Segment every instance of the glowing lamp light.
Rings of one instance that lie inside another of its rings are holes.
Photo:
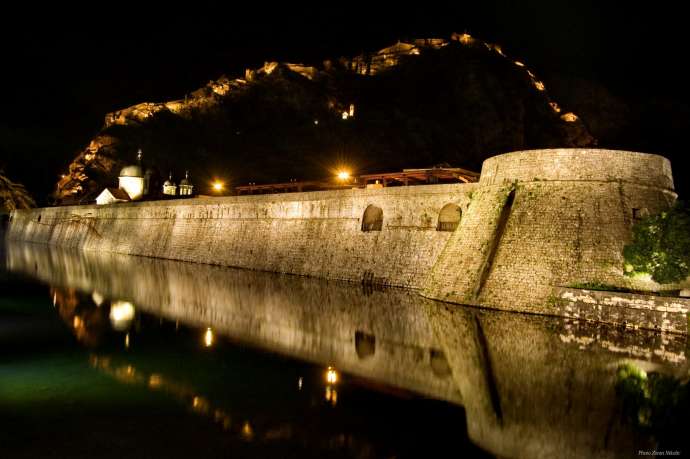
[[[326,380],[328,384],[337,384],[338,380],[338,374],[336,370],[332,367],[330,365],[327,369],[326,376]]]
[[[219,192],[220,192],[224,189],[224,185],[223,182],[219,181],[215,181],[212,186],[214,191]]]
[[[135,310],[134,306],[131,302],[123,301],[114,301],[111,305],[111,307],[109,316],[112,327],[118,331],[126,331],[130,326],[135,314]]]
[[[212,329],[209,326],[206,331],[204,335],[204,344],[206,347],[210,347],[213,345],[214,337]]]
[[[349,180],[351,176],[349,172],[347,171],[339,171],[336,176],[337,176],[338,180],[345,181]]]

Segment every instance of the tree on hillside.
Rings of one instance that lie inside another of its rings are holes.
[[[671,283],[681,281],[687,278],[690,273],[690,208],[678,201],[674,207],[667,211],[648,217],[633,226],[633,239],[631,244],[625,246],[623,254],[625,259],[627,273],[631,275],[638,274],[650,274],[653,280],[659,283]]]
[[[12,210],[18,209],[35,207],[36,203],[23,185],[11,181],[4,175],[4,171],[0,171],[0,211],[8,212]]]

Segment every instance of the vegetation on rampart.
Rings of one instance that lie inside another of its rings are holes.
[[[674,283],[686,279],[690,273],[690,210],[687,205],[679,202],[668,211],[647,217],[634,225],[632,243],[624,247],[625,270],[628,275],[648,274],[657,283]]]

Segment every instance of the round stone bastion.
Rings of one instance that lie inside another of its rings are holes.
[[[638,290],[654,290],[649,280],[634,279],[624,275],[623,247],[630,241],[634,223],[647,216],[669,208],[676,200],[670,162],[662,156],[643,153],[597,149],[545,149],[514,152],[492,157],[484,161],[478,186],[457,230],[452,235],[428,278],[423,294],[436,299],[508,310],[561,315],[549,305],[554,289],[594,283]]]
[[[663,156],[652,154],[626,151],[584,148],[580,149],[562,149],[527,150],[498,155],[485,160],[482,167],[480,181],[480,185],[492,185],[513,182],[556,181],[573,181],[610,182],[614,181],[658,188],[670,191],[674,190],[670,161]]]

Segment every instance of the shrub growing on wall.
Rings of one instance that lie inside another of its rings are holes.
[[[690,274],[690,208],[679,202],[670,210],[648,217],[634,225],[632,243],[626,246],[623,252],[626,264],[626,273],[631,274],[650,274],[653,280],[659,283],[671,283],[683,280]]]

